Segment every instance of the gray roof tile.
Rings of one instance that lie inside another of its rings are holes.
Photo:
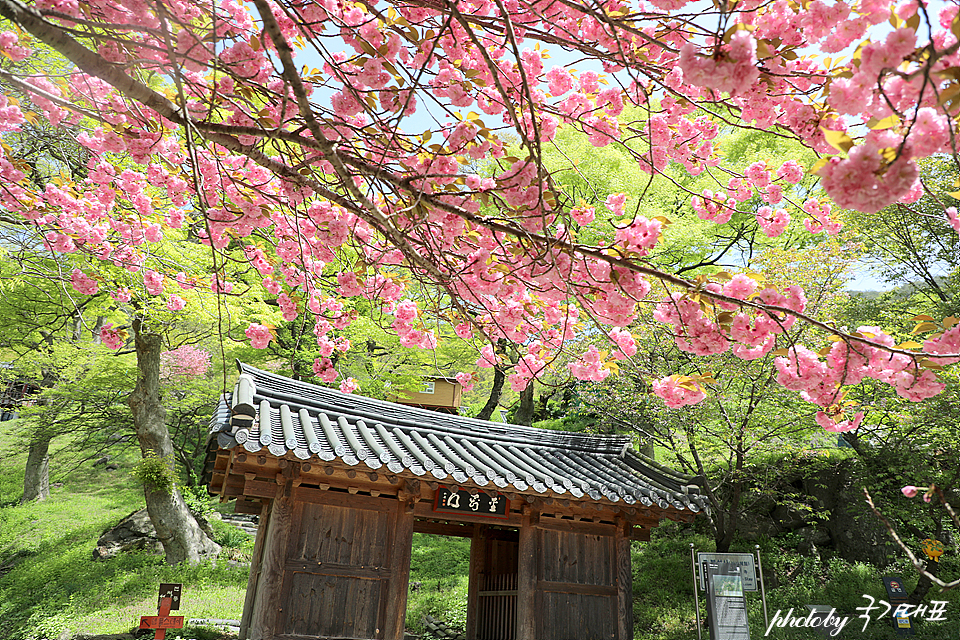
[[[210,424],[221,448],[239,447],[254,453],[265,447],[278,457],[291,453],[299,459],[340,460],[351,467],[361,464],[374,471],[385,466],[393,473],[410,472],[418,476],[428,475],[443,481],[528,491],[612,501],[700,511],[704,503],[691,479],[655,463],[633,451],[626,437],[589,435],[486,422],[343,393],[294,380],[238,363],[242,374],[232,397],[243,397],[239,403],[225,397]],[[251,425],[251,406],[257,410]]]

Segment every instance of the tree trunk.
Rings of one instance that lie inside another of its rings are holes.
[[[722,527],[718,527],[715,537],[716,549],[716,553],[728,553],[734,538],[736,530],[732,525],[735,520],[735,516],[731,515],[721,520],[728,526]]]
[[[154,456],[167,462],[172,477],[174,462],[174,451],[171,439],[165,423],[166,413],[160,401],[159,366],[161,347],[161,337],[144,329],[139,318],[133,322],[138,365],[137,384],[128,401],[133,417],[138,439],[144,458]],[[165,552],[168,564],[176,564],[186,561],[193,563],[218,554],[220,547],[203,532],[185,504],[174,482],[165,487],[145,482],[144,491],[148,512]]]
[[[923,602],[933,584],[929,576],[921,573],[918,582],[915,588],[908,598],[908,603],[914,605],[918,605]],[[938,577],[940,565],[940,563],[933,560],[928,560],[925,567],[926,572],[931,576]]]
[[[475,418],[482,420],[490,420],[501,399],[506,375],[502,367],[495,365],[494,372],[494,379],[490,394],[486,403]]]
[[[513,420],[514,424],[531,426],[533,421],[535,405],[534,400],[534,393],[535,383],[531,379],[524,390],[520,393],[519,406]]]
[[[49,456],[48,451],[51,438],[41,433],[37,433],[31,438],[27,462],[25,467],[24,488],[20,503],[23,504],[35,500],[41,501],[49,497]]]

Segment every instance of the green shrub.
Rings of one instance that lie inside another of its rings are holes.
[[[445,585],[441,590],[437,590],[430,586],[421,587],[418,591],[412,591],[408,597],[406,620],[406,627],[415,633],[420,634],[424,633],[423,616],[428,615],[447,624],[450,628],[460,633],[465,632],[467,612],[468,576],[455,576],[446,580]]]
[[[137,481],[149,489],[158,492],[168,494],[172,491],[175,484],[175,476],[172,461],[167,457],[161,457],[153,452],[147,452],[142,459],[134,468],[132,472]]]

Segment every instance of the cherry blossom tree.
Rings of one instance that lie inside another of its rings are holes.
[[[770,237],[801,225],[810,233],[836,233],[839,207],[871,213],[898,202],[908,210],[926,190],[916,165],[923,157],[954,153],[960,69],[958,6],[937,8],[925,2],[729,2],[524,0],[311,1],[49,0],[0,0],[0,14],[16,26],[0,34],[0,52],[17,66],[0,72],[7,94],[0,106],[0,131],[15,131],[33,119],[82,129],[76,138],[90,153],[88,178],[34,187],[6,150],[0,158],[1,202],[7,214],[40,230],[51,252],[89,255],[89,267],[73,273],[74,288],[85,295],[98,292],[100,264],[130,271],[146,301],[175,310],[187,302],[166,286],[200,284],[221,296],[253,281],[276,300],[287,321],[307,313],[318,341],[355,319],[351,299],[367,298],[395,317],[392,326],[404,346],[435,347],[437,318],[488,345],[501,339],[518,345],[521,353],[509,383],[517,391],[561,362],[577,379],[600,380],[631,348],[628,327],[647,303],[682,351],[701,357],[726,352],[748,360],[775,353],[776,382],[822,408],[818,421],[832,431],[852,430],[861,418],[841,406],[842,389],[869,376],[917,402],[941,391],[935,371],[960,360],[960,328],[955,317],[919,324],[924,340],[899,344],[879,326],[847,331],[810,314],[800,285],[773,287],[739,273],[677,274],[652,260],[670,219],[640,215],[644,196],[598,192],[596,205],[583,205],[554,178],[543,157],[562,126],[580,130],[595,147],[614,146],[647,174],[670,180],[675,167],[712,178],[717,187],[684,195],[696,216],[723,226],[754,193],[767,203],[754,215],[758,231]],[[802,144],[822,157],[810,165],[726,159],[717,135],[738,128],[764,131]],[[155,247],[172,228],[210,247],[209,273],[191,273]],[[701,401],[710,382],[680,375],[659,379],[652,388],[673,407]],[[56,76],[30,63],[31,49],[42,44],[56,50],[75,67]],[[823,354],[788,338],[796,322],[808,324],[836,340]],[[960,228],[952,194],[930,193],[938,204],[913,216],[937,215]],[[617,348],[570,353],[583,331],[604,332]],[[245,332],[255,348],[273,340],[269,325],[254,321]],[[820,177],[814,190],[794,188],[807,171]],[[30,95],[35,113],[11,98],[15,91]],[[333,380],[328,363],[318,358],[315,373]],[[481,352],[478,365],[497,364],[491,349]]]

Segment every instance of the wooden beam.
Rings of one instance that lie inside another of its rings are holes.
[[[290,493],[291,482],[289,478],[280,488],[271,504],[269,524],[265,537],[261,572],[257,587],[256,598],[250,623],[250,640],[256,640],[272,638],[285,630],[280,628],[280,618],[283,605],[281,594],[287,548],[291,534],[294,502]]]
[[[633,640],[633,600],[630,538],[626,534],[627,524],[625,518],[618,517],[614,541],[616,561],[617,611],[617,640]]]
[[[433,511],[433,504],[430,502],[420,501],[414,507],[414,514],[419,518],[457,522],[462,522],[482,524],[506,526],[519,526],[521,521],[520,515],[511,512],[509,517],[505,519],[501,518],[492,518],[474,515],[466,513],[438,513]]]
[[[631,532],[630,538],[631,540],[646,541],[651,541],[651,530],[647,528],[634,527]]]
[[[472,532],[469,573],[466,628],[466,640],[477,640],[479,592],[481,577],[485,570],[484,565],[485,561],[486,535],[488,529],[487,525],[473,524],[471,528]]]
[[[263,521],[262,511],[263,513],[263,502],[256,500],[250,500],[241,496],[237,498],[235,503],[234,512],[238,514],[255,515],[260,515]]]
[[[296,501],[367,510],[386,511],[395,507],[399,503],[391,497],[382,497],[378,498],[330,490],[313,489],[309,487],[300,486],[293,489],[293,496]]]
[[[384,640],[403,640],[408,591],[414,521],[414,514],[406,510],[404,503],[393,501],[395,506],[389,569],[391,574],[388,584],[388,592],[383,624]]]
[[[548,581],[540,580],[536,582],[536,589],[539,591],[577,594],[609,597],[617,595],[618,591],[616,585],[597,585]]]
[[[284,564],[284,571],[290,573],[308,573],[318,575],[327,575],[369,580],[379,580],[390,578],[392,574],[390,568],[384,567],[349,565],[329,562],[320,563],[296,560],[287,560]]]
[[[516,640],[536,640],[537,622],[538,613],[536,609],[536,589],[538,576],[537,565],[537,557],[539,553],[539,544],[540,534],[532,525],[531,521],[534,511],[529,506],[525,506],[521,518],[519,533],[518,564],[517,626]]]
[[[539,521],[535,526],[540,529],[552,530],[566,533],[570,532],[590,535],[613,536],[617,527],[613,525],[589,522],[557,519],[541,517]]]
[[[272,499],[277,495],[277,491],[278,485],[273,481],[245,479],[243,487],[242,494],[248,497],[252,497]]]
[[[474,534],[474,527],[479,525],[449,523],[418,519],[414,523],[414,532],[435,535],[471,538]]]
[[[257,533],[251,559],[251,567],[246,590],[239,634],[240,639],[247,639],[252,614],[255,605],[258,582],[261,572],[261,567],[264,543],[269,526],[270,510],[270,505],[264,502],[260,507],[260,516]]]

